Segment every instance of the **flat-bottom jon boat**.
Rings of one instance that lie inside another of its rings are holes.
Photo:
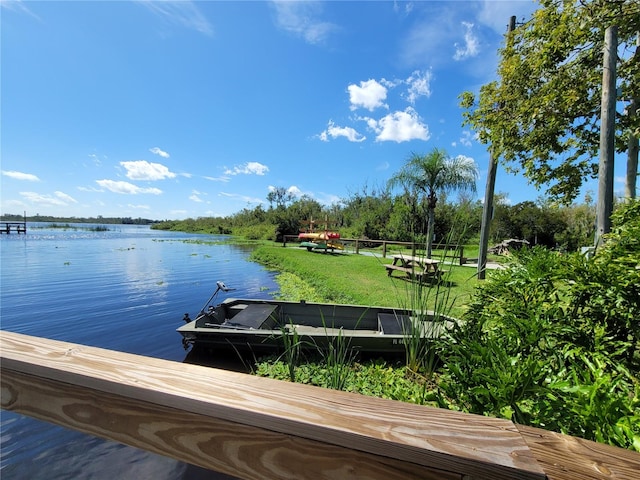
[[[211,301],[220,290],[230,291],[222,282],[217,282],[218,288],[194,320],[185,314],[185,324],[176,330],[183,336],[183,346],[231,347],[256,351],[277,351],[295,343],[303,349],[314,350],[324,350],[340,341],[349,349],[361,352],[392,353],[404,352],[406,342],[416,338],[437,338],[452,325],[452,318],[427,312],[421,313],[405,309],[337,304],[250,299],[227,298],[216,306],[211,305]]]

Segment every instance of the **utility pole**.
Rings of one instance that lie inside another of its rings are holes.
[[[632,129],[629,133],[628,143],[627,162],[625,189],[625,197],[626,201],[636,198],[636,194],[638,170],[638,164],[639,142],[638,138],[634,133]],[[632,98],[629,106],[627,110],[627,115],[632,119],[638,115],[638,104],[640,101],[638,98]],[[640,61],[640,31],[636,37],[636,50],[634,54],[636,61]]]
[[[497,159],[495,153],[496,149],[492,146],[490,149],[490,154],[489,163],[483,208],[480,239],[478,266],[477,275],[478,279],[485,279],[486,271],[487,256],[490,225],[493,214],[493,205],[497,164]],[[507,36],[515,29],[516,17],[511,16],[507,32]]]
[[[603,65],[601,115],[600,149],[598,179],[598,196],[596,214],[596,230],[594,242],[594,246],[598,247],[602,241],[602,236],[611,230],[611,216],[613,208],[613,179],[615,144],[615,115],[616,93],[617,38],[617,26],[608,26],[605,31]]]

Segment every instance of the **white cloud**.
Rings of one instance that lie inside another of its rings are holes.
[[[224,173],[227,175],[249,174],[253,174],[261,176],[265,175],[269,171],[268,167],[258,162],[249,162],[241,166],[236,166],[232,169],[226,169]]]
[[[220,192],[219,195],[225,197],[243,201],[244,202],[250,204],[262,204],[266,203],[266,200],[239,194],[228,193],[224,192]]]
[[[293,185],[286,189],[287,193],[293,196],[298,197],[302,197],[303,193],[297,186]],[[267,188],[269,192],[271,192],[275,191],[277,187],[273,186],[274,185],[269,185]]]
[[[157,15],[172,23],[180,25],[186,28],[192,29],[209,36],[213,34],[213,29],[207,19],[200,11],[194,2],[185,0],[178,1],[136,0]]]
[[[362,118],[367,121],[368,126],[374,130],[376,134],[376,141],[394,141],[398,143],[414,140],[429,140],[430,134],[427,125],[422,122],[416,111],[413,108],[409,107],[403,111],[398,111],[389,114],[379,120],[368,118]]]
[[[164,158],[168,158],[170,157],[169,153],[166,152],[162,150],[158,147],[154,147],[148,150],[151,152]]]
[[[464,45],[460,46],[457,42],[455,43],[456,51],[453,57],[453,59],[457,61],[477,56],[479,52],[479,42],[477,37],[473,31],[474,25],[473,23],[465,22],[463,20],[462,24],[465,28]]]
[[[429,97],[431,96],[431,90],[430,83],[432,79],[432,73],[430,70],[422,72],[416,69],[405,82],[409,87],[406,97],[410,104],[414,104],[417,99],[422,96]]]
[[[131,161],[119,162],[127,171],[126,176],[133,180],[151,181],[160,180],[167,178],[173,178],[177,175],[172,172],[165,166],[161,164],[148,162],[144,160],[137,161]]]
[[[135,209],[150,210],[151,208],[150,206],[146,205],[140,205],[128,204],[127,206],[130,208]]]
[[[53,196],[49,195],[44,195],[33,192],[19,192],[21,196],[30,202],[36,204],[46,206],[67,206],[68,202],[63,198],[61,198],[57,195]]]
[[[25,3],[21,0],[12,0],[10,1],[6,0],[2,0],[0,3],[0,7],[4,8],[8,10],[14,11],[27,14],[38,20],[42,20],[39,17],[26,7]]]
[[[230,178],[227,176],[216,177],[204,176],[203,178],[207,179],[207,180],[219,182],[223,182],[225,183],[230,181]]]
[[[401,14],[404,16],[407,16],[413,11],[414,7],[414,3],[412,2],[402,2],[402,8],[397,0],[394,0],[394,4],[393,8],[394,12]]]
[[[53,193],[56,197],[65,202],[72,203],[78,203],[73,197],[60,191],[57,191]]]
[[[204,200],[199,197],[202,195],[206,195],[206,193],[203,194],[202,192],[195,190],[193,190],[191,196],[190,194],[189,199],[197,203],[204,203]]]
[[[155,188],[142,188],[128,182],[108,180],[104,179],[105,180],[96,180],[96,183],[102,187],[112,192],[122,194],[129,194],[133,195],[140,194],[152,194],[157,195],[162,194],[162,190]]]
[[[327,129],[319,134],[319,138],[323,141],[328,141],[329,137],[334,138],[343,137],[347,138],[350,142],[361,142],[366,140],[366,136],[361,134],[351,127],[339,127],[334,125],[333,121],[329,121]]]
[[[298,188],[299,187],[292,185],[294,186],[290,186],[287,190],[287,193],[299,198],[299,197],[303,196],[303,194],[302,190]]]
[[[35,175],[16,171],[8,171],[2,170],[1,173],[3,175],[17,180],[30,181],[36,182],[41,180]]]
[[[287,0],[279,1],[272,1],[271,4],[275,12],[275,21],[277,26],[286,31],[304,39],[307,43],[314,44],[320,44],[325,42],[330,34],[337,30],[336,25],[319,19],[319,17],[322,12],[322,5],[320,2],[308,1],[293,1]]]
[[[375,80],[371,79],[366,81],[361,81],[359,86],[354,84],[349,85],[347,88],[349,94],[351,105],[351,111],[361,107],[365,108],[370,111],[372,111],[376,108],[380,107],[389,108],[384,102],[387,97],[387,88]]]
[[[461,144],[467,147],[471,147],[472,143],[472,137],[473,139],[471,132],[467,130],[462,131],[462,135],[459,140]]]

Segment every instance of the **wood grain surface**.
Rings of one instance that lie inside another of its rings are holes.
[[[139,356],[2,331],[0,338],[0,357],[2,361],[2,408],[15,411],[244,478],[450,478],[543,479],[545,473],[515,425],[506,420],[466,414],[268,379],[204,367]]]

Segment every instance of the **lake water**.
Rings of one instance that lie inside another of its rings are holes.
[[[187,311],[193,318],[214,291],[218,279],[235,289],[231,294],[235,297],[270,298],[278,289],[273,273],[247,260],[252,247],[223,243],[228,237],[155,231],[146,226],[107,225],[108,232],[91,231],[85,223],[70,229],[51,228],[47,225],[29,224],[27,235],[0,235],[0,320],[2,329],[37,336],[176,361],[184,361],[186,357],[177,329]],[[1,411],[0,476],[3,480],[16,479],[180,479],[227,478],[170,459],[59,427],[11,412]]]

